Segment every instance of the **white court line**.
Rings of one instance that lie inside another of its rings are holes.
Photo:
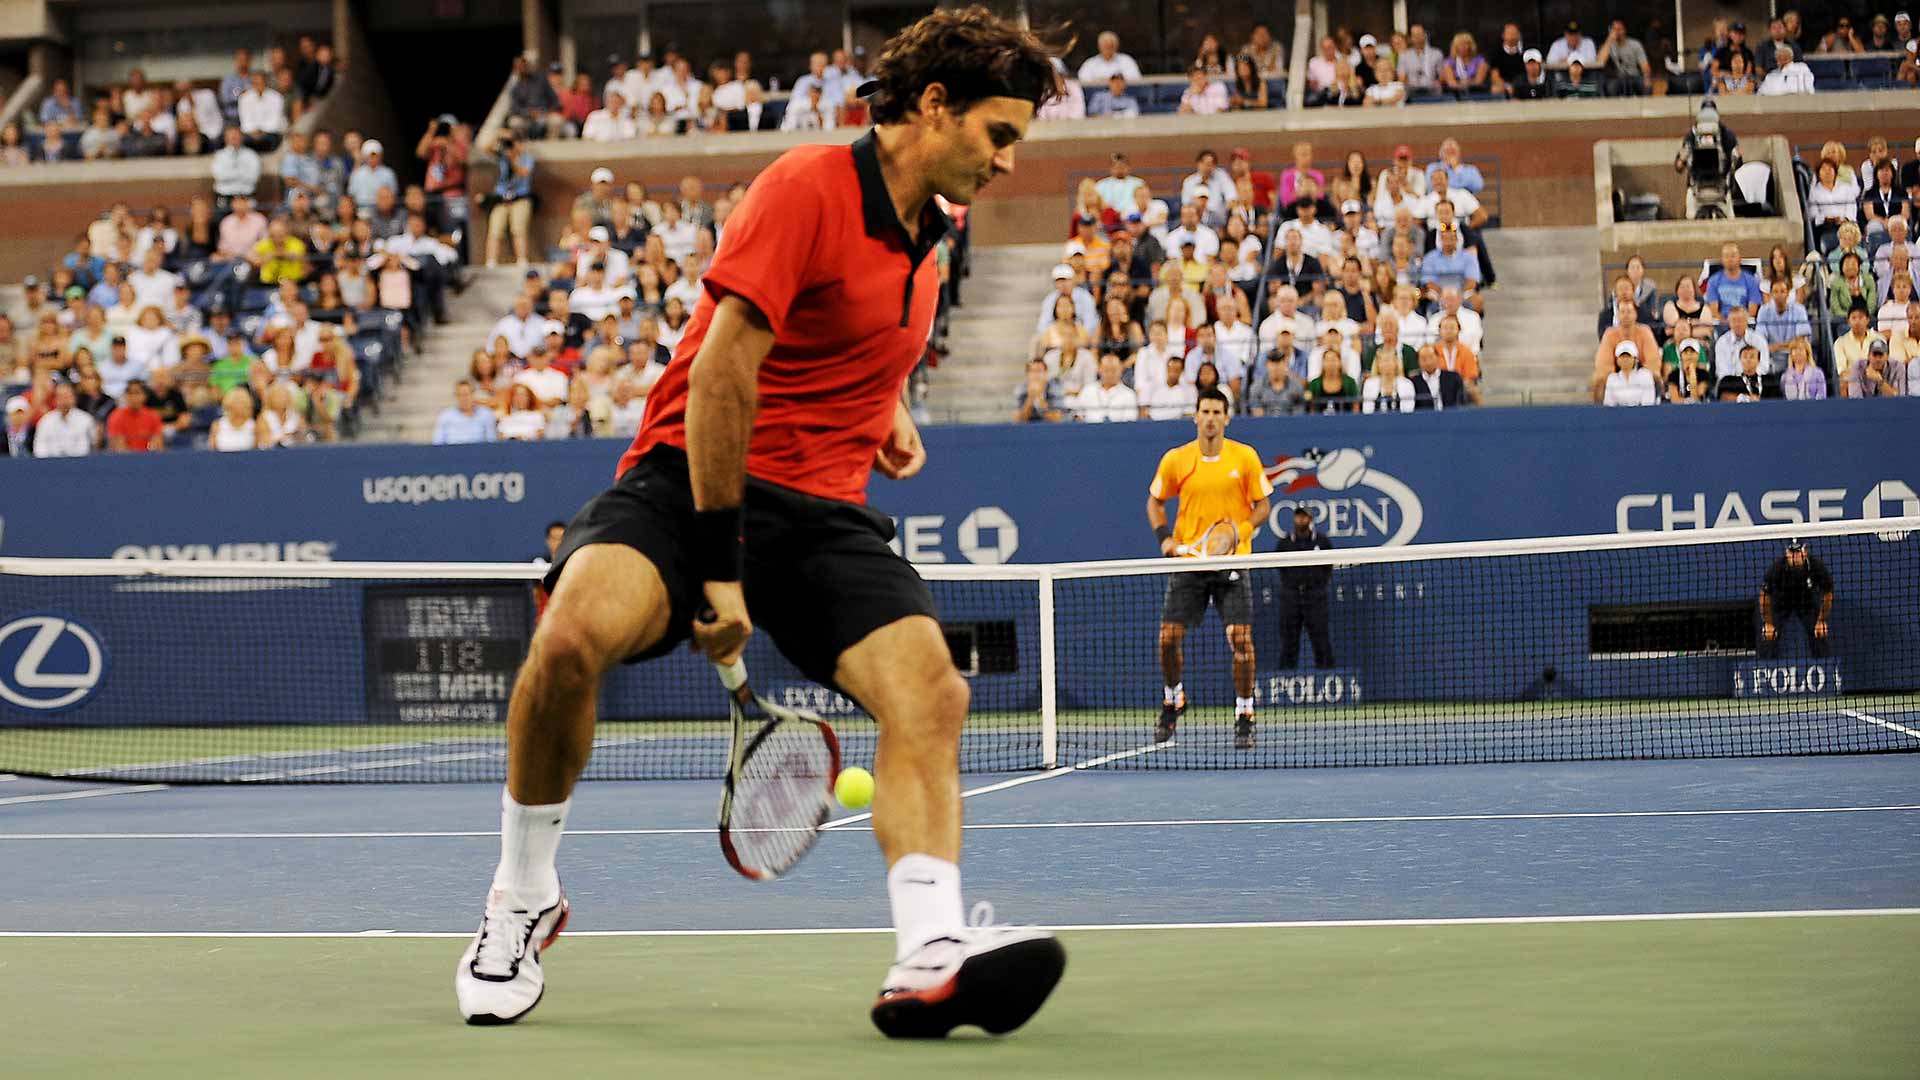
[[[1485,813],[1479,814],[1347,816],[1274,818],[1186,819],[1124,819],[1055,822],[975,823],[962,826],[968,831],[1275,826],[1631,819],[1803,815],[1920,811],[1920,804],[1848,806],[1627,811]],[[494,838],[498,831],[464,830],[452,831],[257,832],[151,833],[0,833],[0,841],[121,840],[226,840]],[[567,831],[568,838],[597,837],[711,835],[713,827],[681,827],[675,828],[585,829]],[[857,832],[872,831],[868,828],[843,830]]]
[[[1920,908],[1903,908],[1808,909],[1434,918],[1354,919],[1197,923],[1065,924],[1041,928],[1061,932],[1369,928],[1531,925],[1704,921],[1806,918],[1920,916]],[[429,932],[374,930],[344,932],[306,931],[0,931],[0,938],[292,939],[467,939],[473,931]],[[715,929],[568,931],[568,938],[766,937],[894,934],[892,927],[851,927],[847,928]]]
[[[169,789],[169,785],[161,784],[108,787],[0,798],[0,805],[64,801],[118,795],[151,792]]]
[[[19,779],[18,775],[12,774],[0,774],[0,783],[15,781]]]
[[[1055,778],[1132,757],[1154,752],[1175,744],[1169,742],[1150,744],[1125,751],[1117,752],[1035,774],[1015,778],[962,791],[962,799],[995,792]],[[872,817],[871,812],[864,812],[826,822],[821,827],[821,831],[834,830],[868,820]]]
[[[1920,739],[1920,730],[1852,709],[1842,709],[1845,714],[1859,720],[1918,739]]]

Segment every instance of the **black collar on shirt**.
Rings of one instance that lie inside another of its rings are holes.
[[[851,146],[860,189],[865,229],[870,236],[897,236],[910,261],[910,267],[903,293],[900,326],[907,326],[911,308],[914,273],[927,254],[945,237],[952,223],[931,199],[921,213],[918,241],[909,234],[899,217],[883,178],[878,157],[876,136],[871,130]]]

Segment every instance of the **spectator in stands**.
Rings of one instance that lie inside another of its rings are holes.
[[[535,71],[529,56],[515,56],[512,67],[512,80],[509,90],[509,118],[523,126],[530,138],[545,138],[550,126],[554,129],[552,134],[559,135],[564,125],[559,94],[545,76]]]
[[[238,196],[251,196],[257,188],[261,173],[261,162],[258,154],[246,144],[242,133],[238,127],[228,127],[223,134],[223,147],[212,156],[211,167],[214,191],[224,205]]]
[[[1488,58],[1500,86],[1510,89],[1528,77],[1524,64],[1524,55],[1528,50],[1523,47],[1521,31],[1516,23],[1508,22],[1503,25],[1497,47],[1489,52]]]
[[[1056,422],[1064,418],[1065,398],[1059,385],[1049,377],[1047,365],[1043,360],[1036,359],[1028,361],[1022,385],[1014,391],[1012,420],[1016,423],[1045,422]]]
[[[174,367],[181,362],[179,336],[167,322],[160,305],[147,305],[142,308],[135,325],[124,332],[125,358],[133,367],[127,378],[142,378],[155,369]],[[112,389],[113,385],[124,381],[108,375],[103,365],[103,379],[109,383],[109,391],[115,398],[120,395]],[[115,350],[113,355],[116,360],[120,358],[120,350]]]
[[[1735,57],[1738,57],[1743,71],[1749,72],[1756,66],[1755,57],[1747,42],[1747,32],[1744,23],[1735,21],[1726,28],[1726,38],[1714,46],[1708,66],[1709,73],[1716,79],[1732,70]]]
[[[1779,380],[1782,396],[1789,400],[1824,400],[1827,396],[1827,384],[1824,372],[1811,362],[1812,352],[1810,343],[1804,339],[1794,341],[1789,350],[1787,363]]]
[[[1846,312],[1857,303],[1877,307],[1880,293],[1872,274],[1864,268],[1863,261],[1858,251],[1848,250],[1841,257],[1838,270],[1830,280],[1826,306],[1830,312]]]
[[[1178,419],[1191,414],[1195,406],[1196,396],[1193,381],[1186,377],[1184,354],[1177,350],[1171,350],[1163,357],[1156,368],[1141,367],[1137,379],[1138,389],[1136,393],[1143,419],[1158,420]],[[1166,326],[1156,322],[1150,329],[1150,338],[1164,343],[1166,339]],[[1146,363],[1146,357],[1151,353],[1143,353],[1142,366]]]
[[[1248,40],[1239,51],[1253,59],[1260,77],[1268,79],[1285,77],[1288,65],[1286,49],[1274,38],[1270,26],[1264,22],[1256,22],[1253,27]]]
[[[1857,33],[1849,17],[1842,15],[1837,21],[1833,30],[1822,36],[1816,51],[1821,53],[1836,54],[1852,54],[1865,51],[1864,43]]]
[[[226,126],[224,114],[221,108],[218,96],[214,90],[203,86],[195,86],[190,80],[180,79],[174,86],[174,107],[177,121],[182,131],[186,130],[187,117],[192,117],[194,128],[208,138],[212,138]]]
[[[1667,401],[1678,404],[1690,404],[1705,401],[1716,380],[1710,355],[1710,341],[1702,340],[1703,336],[1711,337],[1712,327],[1708,324],[1695,325],[1684,318],[1675,329],[1673,337],[1663,350],[1662,359]]]
[[[1244,55],[1234,57],[1233,73],[1229,88],[1229,108],[1236,110],[1265,109],[1269,107],[1267,82],[1258,75],[1254,60]]]
[[[1322,349],[1316,352],[1316,366],[1314,376],[1303,386],[1301,399],[1304,412],[1313,413],[1354,411],[1358,406],[1361,390],[1360,382],[1346,372],[1338,350]]]
[[[100,160],[120,156],[122,138],[126,128],[124,122],[116,123],[106,102],[101,100],[92,110],[90,122],[81,130],[79,142],[81,160]],[[57,140],[57,132],[48,136]]]
[[[96,439],[96,424],[92,415],[78,407],[77,392],[72,384],[61,382],[53,387],[53,407],[36,421],[31,442],[33,455],[37,458],[89,456],[94,451]]]
[[[1730,241],[1721,246],[1721,269],[1711,274],[1704,284],[1702,290],[1709,316],[1715,321],[1725,321],[1733,309],[1745,309],[1750,316],[1756,314],[1765,297],[1755,277],[1745,272],[1738,244]]]
[[[1430,44],[1427,31],[1423,25],[1415,24],[1409,28],[1408,48],[1396,53],[1396,69],[1411,99],[1437,96],[1441,89],[1441,70],[1445,60],[1444,56]]]
[[[285,218],[277,217],[268,223],[266,233],[245,256],[255,269],[256,280],[262,285],[273,286],[282,281],[301,282],[308,273],[306,245],[301,239],[290,234]]]
[[[79,102],[73,97],[69,83],[64,78],[55,78],[48,94],[40,103],[37,113],[38,123],[51,141],[57,141],[62,132],[79,130],[83,125],[83,115]]]
[[[793,131],[831,130],[835,125],[834,108],[825,98],[825,87],[821,81],[813,81],[803,90],[797,90],[782,118],[781,131]]]
[[[1861,198],[1861,209],[1865,222],[1866,235],[1886,234],[1888,228],[1887,223],[1893,217],[1908,217],[1909,199],[1906,193],[1899,188],[1897,181],[1898,166],[1891,158],[1884,158],[1874,163],[1871,174],[1872,184]]]
[[[268,73],[257,70],[250,73],[250,85],[239,97],[237,104],[237,125],[242,131],[248,146],[257,151],[266,152],[276,148],[287,126],[287,104],[282,95],[268,84]]]
[[[1768,40],[1760,44],[1755,56],[1758,66],[1769,73],[1779,69],[1784,63],[1801,61],[1803,54],[1801,47],[1788,37],[1784,20],[1777,17],[1770,20],[1768,28]],[[1783,48],[1786,56],[1780,55]]]
[[[1548,69],[1566,71],[1572,61],[1578,60],[1584,69],[1591,69],[1597,65],[1597,52],[1594,41],[1582,33],[1578,23],[1569,21],[1562,36],[1553,42],[1546,55],[1545,65]]]
[[[1907,367],[1891,362],[1888,342],[1876,335],[1867,347],[1865,355],[1855,360],[1845,368],[1843,379],[1843,396],[1856,399],[1907,396]]]
[[[1876,315],[1875,323],[1877,331],[1891,340],[1905,328],[1908,307],[1913,303],[1915,288],[1910,272],[1903,271],[1894,275],[1891,281],[1888,295]]]
[[[1097,52],[1081,64],[1077,77],[1082,84],[1093,85],[1105,83],[1112,75],[1119,74],[1129,83],[1141,81],[1142,73],[1134,58],[1119,49],[1120,42],[1117,34],[1111,31],[1102,31],[1097,38]]]
[[[1774,54],[1774,62],[1761,80],[1756,91],[1760,96],[1777,96],[1815,93],[1815,77],[1808,65],[1795,58],[1790,47],[1784,44],[1772,48]]]
[[[1197,62],[1188,69],[1189,85],[1181,96],[1177,110],[1182,115],[1211,115],[1227,111],[1231,105],[1226,85],[1211,80],[1205,68]]]
[[[1438,334],[1433,346],[1438,350],[1442,365],[1448,370],[1456,372],[1463,379],[1470,400],[1477,405],[1480,399],[1479,384],[1481,373],[1477,358],[1477,351],[1463,340],[1461,331],[1462,323],[1459,314],[1448,313],[1440,315],[1436,324]]]
[[[364,207],[375,204],[381,190],[387,190],[397,195],[400,190],[400,183],[393,169],[384,163],[384,146],[379,140],[367,140],[361,147],[360,161],[353,168],[347,179],[346,191],[357,205]]]
[[[125,333],[116,330],[111,337],[109,350],[100,356],[90,370],[100,381],[100,390],[109,398],[117,399],[130,381],[146,377],[148,367],[143,359],[136,359],[129,355]],[[79,360],[82,350],[76,350],[76,367],[85,375],[90,369]],[[105,420],[104,411],[97,419]]]
[[[1920,254],[1920,244],[1909,240],[1909,225],[1904,217],[1894,217],[1887,220],[1887,240],[1875,249],[1873,270],[1875,279],[1880,285],[1883,295],[1887,289],[1892,271],[1896,269],[1895,256],[1903,253],[1907,258]]]
[[[1729,53],[1727,61],[1714,77],[1712,93],[1725,96],[1751,95],[1757,93],[1758,84],[1752,73],[1751,64],[1744,52]]]
[[[566,401],[568,377],[565,373],[553,367],[553,351],[545,342],[532,350],[528,357],[528,366],[514,377],[514,385],[528,387],[540,409],[547,409]]]
[[[524,382],[516,381],[511,388],[508,407],[504,415],[497,420],[496,431],[498,438],[515,441],[536,441],[545,437],[547,426],[547,418],[530,387]]]
[[[1613,361],[1614,370],[1606,376],[1601,403],[1606,406],[1644,406],[1658,404],[1659,398],[1655,378],[1650,370],[1642,365],[1638,346],[1633,341],[1621,341],[1615,347]]]
[[[158,413],[149,406],[146,386],[137,380],[125,385],[120,405],[109,415],[105,425],[108,449],[115,452],[149,452],[165,450],[166,442],[166,425]]]
[[[0,128],[0,166],[24,166],[30,164],[32,159],[25,142],[20,123],[16,121],[10,121]]]
[[[331,91],[338,78],[333,47],[326,43],[317,43],[310,58],[303,57],[295,76],[295,81],[303,98],[313,101],[326,97]]]
[[[496,267],[502,242],[511,233],[516,267],[526,268],[530,238],[534,158],[515,133],[508,131],[497,137],[493,150],[497,179],[485,203],[489,208],[486,267]]]
[[[1085,107],[1085,114],[1090,117],[1136,117],[1142,114],[1138,100],[1127,92],[1127,83],[1123,76],[1117,73],[1108,77],[1105,87],[1096,91],[1088,98]]]
[[[1772,373],[1768,364],[1769,346],[1765,336],[1750,325],[1750,317],[1744,307],[1733,307],[1727,312],[1726,323],[1728,329],[1717,338],[1715,344],[1715,373],[1723,378],[1740,372],[1741,354],[1744,349],[1750,347],[1757,349],[1761,360],[1760,370],[1764,373]]]
[[[1831,248],[1837,239],[1838,230],[1841,224],[1856,221],[1862,195],[1856,186],[1839,181],[1839,165],[1831,159],[1824,158],[1817,164],[1815,182],[1808,191],[1807,205],[1810,221],[1816,232],[1816,238],[1823,251]]]
[[[1405,376],[1401,360],[1395,351],[1382,351],[1376,354],[1375,360],[1362,386],[1361,397],[1361,411],[1368,414],[1401,412],[1407,414],[1416,410],[1416,392],[1412,380]]]
[[[1604,92],[1607,96],[1644,96],[1649,93],[1652,73],[1646,50],[1640,41],[1628,35],[1625,20],[1616,17],[1610,20],[1608,36],[1591,61],[1605,75]]]
[[[1292,370],[1295,354],[1291,332],[1283,329],[1281,343],[1265,354],[1264,376],[1253,378],[1247,394],[1247,407],[1250,414],[1256,416],[1276,416],[1293,414],[1301,409],[1304,390],[1303,383]]]
[[[1326,189],[1326,179],[1324,173],[1312,167],[1313,145],[1307,142],[1296,142],[1292,148],[1293,165],[1281,173],[1277,187],[1277,193],[1280,206],[1293,206],[1301,195],[1304,182],[1310,181],[1316,191]]]
[[[1717,398],[1723,402],[1749,402],[1782,397],[1778,380],[1761,370],[1762,348],[1749,343],[1739,349],[1738,366],[1735,372],[1721,377],[1717,386]]]
[[[1440,70],[1441,89],[1458,96],[1487,91],[1492,75],[1491,66],[1479,55],[1476,41],[1470,33],[1462,31],[1455,34],[1451,42],[1448,56]]]
[[[1140,405],[1135,392],[1121,382],[1122,361],[1119,355],[1106,351],[1098,360],[1098,378],[1080,391],[1074,400],[1075,416],[1081,421],[1090,423],[1131,422],[1140,419]]]
[[[1421,259],[1419,276],[1427,297],[1437,302],[1441,291],[1447,288],[1458,289],[1466,302],[1478,310],[1482,302],[1477,290],[1482,276],[1478,260],[1474,253],[1463,248],[1460,228],[1456,224],[1436,230],[1436,246]]]
[[[1515,100],[1549,100],[1558,96],[1556,87],[1546,73],[1542,56],[1538,49],[1527,48],[1522,55],[1522,68],[1518,78],[1505,83],[1509,93]]]
[[[1788,281],[1777,278],[1770,286],[1769,302],[1763,305],[1755,323],[1755,330],[1768,344],[1768,363],[1765,368],[1770,371],[1784,371],[1791,348],[1797,343],[1811,342],[1811,328],[1806,308],[1793,297]],[[1900,315],[1904,319],[1904,304]]]
[[[1430,344],[1419,349],[1417,355],[1417,369],[1411,380],[1414,387],[1416,411],[1457,408],[1471,403],[1465,381],[1458,373],[1443,366],[1439,349]]]
[[[1632,300],[1627,280],[1623,277],[1616,280],[1616,295],[1612,325],[1604,330],[1594,356],[1590,392],[1594,401],[1601,401],[1608,378],[1616,371],[1618,347],[1624,342],[1635,345],[1635,357],[1645,357],[1650,363],[1659,353],[1659,345],[1650,327],[1641,321],[1642,311]]]
[[[226,259],[244,259],[253,253],[256,247],[268,234],[269,226],[266,217],[253,208],[253,200],[248,194],[236,194],[231,198],[230,211],[221,221],[218,230],[217,256]]]
[[[1408,92],[1405,83],[1401,82],[1385,58],[1376,59],[1369,70],[1371,74],[1370,84],[1366,87],[1362,101],[1363,107],[1383,107],[1404,105],[1408,99]]]
[[[241,97],[251,86],[251,51],[243,48],[234,52],[232,70],[223,76],[218,85],[218,100],[227,124],[236,124],[238,120],[238,103]]]
[[[583,120],[580,137],[584,140],[602,142],[631,139],[637,136],[637,129],[632,121],[624,98],[618,90],[609,89],[604,93],[604,106],[589,113]]]

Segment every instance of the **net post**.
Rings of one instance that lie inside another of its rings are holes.
[[[1043,570],[1038,579],[1040,708],[1041,714],[1041,768],[1051,769],[1057,767],[1057,725],[1054,578],[1050,570]]]

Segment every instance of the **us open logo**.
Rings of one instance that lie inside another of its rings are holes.
[[[1411,543],[1423,524],[1424,508],[1418,496],[1408,484],[1371,466],[1371,447],[1328,450],[1310,449],[1300,455],[1281,460],[1268,467],[1265,473],[1276,489],[1268,525],[1275,535],[1284,536],[1292,530],[1290,515],[1295,506],[1307,509],[1318,530],[1328,536],[1356,541],[1361,545],[1397,546]]]
[[[82,704],[97,690],[104,678],[108,657],[98,637],[85,626],[55,614],[35,614],[17,618],[0,627],[0,700],[19,708],[43,712],[65,710]]]

